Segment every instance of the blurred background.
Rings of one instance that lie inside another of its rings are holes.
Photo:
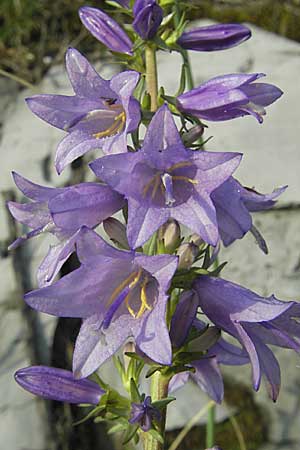
[[[21,390],[13,380],[13,374],[18,368],[33,364],[46,364],[70,369],[73,345],[80,325],[78,320],[53,318],[40,315],[26,307],[22,299],[24,293],[36,287],[35,271],[52,240],[43,236],[10,253],[6,252],[8,244],[24,231],[11,220],[5,208],[5,201],[13,199],[23,200],[14,188],[10,174],[13,169],[37,183],[61,186],[87,180],[87,167],[76,161],[60,178],[53,171],[53,161],[56,145],[63,134],[35,118],[26,107],[24,98],[37,93],[72,94],[62,63],[67,46],[76,47],[94,62],[101,75],[107,78],[118,70],[103,46],[82,27],[76,12],[82,4],[113,10],[100,1],[68,0],[0,0],[0,149],[1,161],[0,194],[0,284],[0,450],[80,450],[120,448],[118,439],[113,440],[107,435],[105,427],[90,421],[74,428],[73,423],[87,413],[80,408],[37,399]],[[227,123],[209,124],[206,137],[213,136],[207,148],[218,151],[240,151],[244,153],[243,163],[236,176],[246,185],[267,193],[277,186],[288,184],[289,188],[272,212],[260,213],[255,216],[255,225],[261,230],[269,245],[269,256],[262,255],[250,235],[221,252],[221,261],[230,260],[223,277],[240,283],[264,295],[275,293],[278,298],[300,301],[300,159],[299,155],[300,53],[300,0],[200,0],[191,2],[190,16],[200,26],[214,21],[247,23],[253,31],[253,38],[240,46],[227,51],[208,54],[190,53],[196,84],[216,75],[233,72],[266,72],[268,82],[276,84],[285,92],[284,97],[269,109],[263,126],[258,125],[250,116]],[[298,450],[300,439],[300,364],[298,356],[287,351],[277,353],[282,369],[282,389],[276,406],[268,399],[264,386],[255,394],[251,388],[249,368],[225,372],[225,404],[217,410],[216,442],[224,450]],[[178,394],[177,405],[170,406],[166,450],[184,425],[209,399],[191,384]],[[180,61],[177,55],[159,54],[159,80],[171,95],[176,91],[178,81],[173,75],[179,73]],[[187,436],[178,449],[199,450],[205,448],[205,417]],[[77,262],[71,258],[63,267],[62,274],[74,269]],[[106,376],[117,381],[117,375],[111,365],[105,367]]]

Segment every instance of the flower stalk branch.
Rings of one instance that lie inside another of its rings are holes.
[[[150,95],[151,103],[150,110],[153,112],[157,111],[158,105],[157,99],[158,95],[158,82],[157,71],[156,50],[156,46],[150,44],[146,46],[145,51],[146,73],[146,81],[147,91]]]

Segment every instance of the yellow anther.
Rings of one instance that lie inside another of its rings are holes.
[[[152,307],[148,304],[147,299],[146,287],[147,285],[148,279],[145,279],[142,284],[141,287],[141,305],[139,310],[137,314],[136,313],[136,318],[140,318],[142,316],[146,309],[151,311]]]
[[[113,136],[123,130],[125,122],[126,122],[126,116],[124,111],[123,111],[115,117],[114,120],[113,124],[107,129],[101,132],[95,133],[93,135],[94,138],[99,139],[103,137]],[[120,106],[118,105],[111,105],[110,108],[113,106]]]
[[[139,281],[142,274],[142,268],[139,268],[138,272],[137,272],[136,276],[133,280],[129,285],[129,288],[133,288],[138,282]]]
[[[187,167],[193,166],[193,163],[189,161],[184,161],[174,164],[167,169],[168,172],[170,172],[177,169]]]
[[[192,184],[198,184],[198,181],[190,178],[189,177],[181,176],[172,176],[173,180],[180,180],[188,182]]]
[[[143,191],[143,196],[145,196],[152,185],[152,184],[157,182],[157,179],[159,183],[160,178],[160,174],[158,173],[152,177],[148,183],[144,186]]]
[[[120,285],[115,288],[110,297],[108,303],[108,305],[112,304],[113,302],[116,298],[123,290],[126,286],[130,286],[130,283],[134,282],[138,275],[140,278],[140,269],[138,272],[134,272],[129,275]]]
[[[155,178],[153,189],[151,194],[151,198],[154,199],[156,195],[158,189],[161,184],[161,181],[159,176],[156,176],[156,180]]]
[[[136,316],[136,315],[133,309],[130,307],[129,302],[130,293],[128,293],[125,299],[125,305],[128,311],[131,315],[131,316],[135,318]]]

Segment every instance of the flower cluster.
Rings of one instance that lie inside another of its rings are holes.
[[[38,288],[25,295],[25,302],[35,310],[61,317],[82,318],[82,324],[73,353],[73,372],[41,366],[18,370],[16,381],[27,390],[42,397],[77,403],[100,404],[102,416],[109,420],[112,387],[102,381],[99,385],[87,379],[107,360],[125,348],[124,362],[118,359],[117,366],[130,398],[114,394],[121,411],[114,418],[131,439],[146,432],[159,442],[163,437],[164,412],[169,401],[168,390],[175,391],[191,377],[217,404],[223,400],[224,389],[220,366],[251,365],[254,390],[258,390],[263,375],[271,397],[275,402],[280,389],[280,368],[269,344],[300,351],[300,306],[295,302],[285,302],[272,297],[264,298],[242,287],[218,277],[222,267],[218,262],[218,253],[221,245],[227,246],[251,231],[263,251],[268,252],[265,241],[253,224],[251,213],[271,208],[286,186],[275,190],[270,194],[261,194],[242,185],[234,176],[243,154],[224,151],[213,152],[203,146],[202,134],[206,126],[201,121],[222,121],[252,114],[261,123],[266,107],[278,99],[283,92],[271,84],[256,82],[263,74],[228,74],[216,77],[187,91],[184,81],[177,98],[158,93],[155,60],[156,49],[178,51],[184,58],[183,71],[187,69],[186,50],[209,51],[228,49],[248,39],[252,34],[247,27],[236,24],[216,25],[184,31],[185,23],[178,15],[178,1],[174,10],[172,0],[163,7],[153,0],[136,0],[131,11],[132,2],[120,1],[113,7],[132,23],[124,29],[103,11],[90,7],[81,7],[79,16],[84,26],[103,44],[126,62],[128,69],[105,81],[77,49],[69,48],[66,53],[66,69],[74,92],[74,96],[54,95],[36,95],[26,100],[34,115],[67,133],[56,149],[55,166],[59,175],[69,163],[93,150],[98,150],[97,156],[90,156],[89,170],[95,181],[57,188],[40,186],[15,173],[13,177],[18,188],[30,201],[25,203],[9,202],[8,207],[15,219],[32,230],[11,244],[12,249],[28,239],[45,232],[53,234],[58,241],[49,251],[38,270]],[[139,393],[139,378],[146,363],[150,365],[148,376],[159,378],[164,391],[153,389],[152,398]],[[59,269],[74,251],[80,263],[80,267],[58,280]],[[144,140],[139,139],[140,124],[147,126]],[[124,220],[117,219],[112,215],[122,211]],[[128,342],[132,345],[133,352],[125,352]],[[179,130],[175,116],[179,116],[182,125]],[[103,223],[104,232],[96,228]]]

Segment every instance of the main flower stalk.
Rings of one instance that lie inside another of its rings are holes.
[[[156,46],[153,44],[148,44],[145,49],[146,74],[146,78],[147,90],[150,96],[151,103],[150,110],[154,113],[158,107],[158,103],[157,99],[158,95],[158,84],[157,71],[156,50]]]

